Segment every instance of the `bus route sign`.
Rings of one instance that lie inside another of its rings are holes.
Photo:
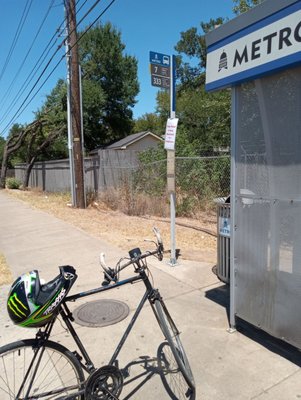
[[[163,54],[150,51],[150,62],[151,78],[151,82],[152,86],[160,87],[166,89],[170,89],[170,56]]]

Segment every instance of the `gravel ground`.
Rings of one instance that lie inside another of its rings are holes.
[[[117,246],[126,251],[133,247],[137,246],[147,250],[147,246],[143,240],[145,238],[152,238],[152,227],[157,226],[161,232],[166,248],[170,248],[170,221],[166,218],[159,218],[148,216],[139,217],[126,215],[118,211],[111,211],[105,204],[93,202],[87,209],[77,209],[70,206],[70,199],[68,195],[64,194],[53,194],[35,191],[6,190],[9,194],[19,199],[28,203],[32,206],[49,213],[87,232],[95,237],[103,239]],[[216,215],[214,211],[208,211],[200,214],[197,219],[176,218],[176,223],[192,226],[190,227],[176,225],[176,247],[181,250],[181,256],[183,259],[199,261],[216,262],[216,238],[214,235],[216,232]],[[211,234],[206,233],[207,230],[213,233]]]

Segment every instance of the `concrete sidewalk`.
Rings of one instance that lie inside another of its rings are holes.
[[[197,390],[196,399],[209,400],[251,399],[266,400],[292,400],[301,398],[301,359],[299,352],[284,343],[277,341],[247,325],[243,325],[240,332],[228,333],[228,288],[219,282],[212,272],[213,264],[181,260],[179,265],[173,268],[169,267],[166,261],[161,263],[155,260],[150,263],[155,286],[159,287],[170,312],[182,333],[182,340],[194,374]],[[47,281],[57,275],[59,265],[69,264],[75,267],[79,276],[71,293],[96,287],[103,281],[98,264],[98,258],[100,251],[106,252],[108,264],[112,264],[125,255],[123,251],[41,211],[36,210],[0,191],[0,248],[12,270],[14,277],[33,269],[38,269],[42,277]],[[157,354],[163,339],[149,306],[142,311],[119,357],[120,368],[128,367],[129,376],[127,380],[120,399],[178,399],[176,390],[167,376],[164,385],[157,371]],[[117,299],[127,303],[130,309],[129,316],[117,324],[101,328],[89,328],[76,325],[76,329],[97,367],[107,364],[143,293],[143,286],[138,284],[90,297],[72,304],[72,310],[88,301],[102,298]],[[18,339],[34,336],[35,330],[19,328],[13,325],[7,315],[5,302],[9,285],[1,286],[0,297],[0,346]],[[72,350],[76,348],[69,335],[58,323],[53,338]]]

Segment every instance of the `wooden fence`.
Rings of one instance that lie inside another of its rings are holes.
[[[87,191],[101,191],[111,187],[117,188],[123,180],[128,179],[131,174],[138,166],[137,151],[99,150],[96,156],[84,158],[85,184]],[[36,162],[31,172],[29,183],[29,187],[36,187],[40,188],[44,191],[55,192],[59,192],[70,191],[70,167],[68,158],[63,160],[59,160]],[[15,175],[18,180],[23,181],[25,173],[26,164],[20,164],[15,167]]]

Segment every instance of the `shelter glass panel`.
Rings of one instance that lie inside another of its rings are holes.
[[[300,311],[301,297],[301,130],[301,68],[297,67],[241,85],[237,90],[236,138],[235,159],[235,194],[234,212],[236,228],[234,232],[235,249],[234,253],[236,275],[235,310],[238,316],[260,327],[275,336],[280,337],[301,348],[301,315]]]

